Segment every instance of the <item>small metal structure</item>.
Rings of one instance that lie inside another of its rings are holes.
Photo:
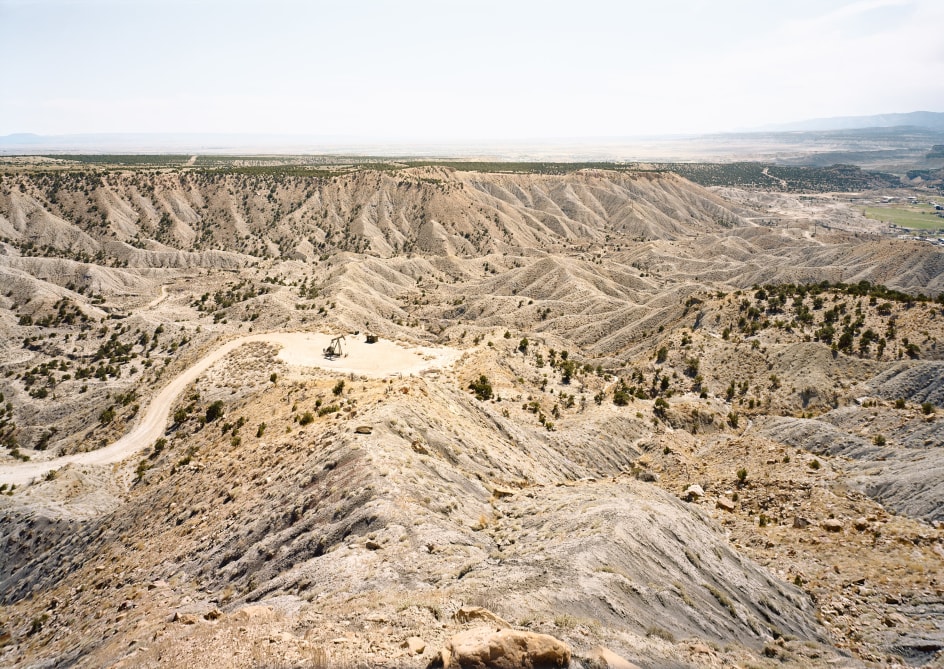
[[[332,339],[328,347],[323,350],[324,357],[329,359],[334,358],[341,357],[344,355],[342,350],[341,341],[345,339],[344,335],[342,335]]]

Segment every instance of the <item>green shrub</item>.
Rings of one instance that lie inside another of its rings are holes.
[[[484,401],[490,399],[493,395],[493,390],[490,381],[485,375],[481,375],[477,380],[470,383],[469,387],[478,399]]]
[[[629,404],[631,398],[630,394],[625,386],[621,384],[615,389],[613,397],[613,403],[617,406],[625,406]]]
[[[668,402],[664,399],[660,397],[655,400],[654,405],[654,414],[660,418],[665,418],[666,415],[669,408]]]
[[[216,400],[207,407],[205,415],[207,423],[212,422],[220,418],[224,415],[224,403],[220,400]]]

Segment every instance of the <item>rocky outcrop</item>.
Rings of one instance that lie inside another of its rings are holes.
[[[871,379],[868,384],[874,394],[885,399],[895,399],[902,398],[915,403],[930,402],[938,406],[944,406],[944,361],[925,361],[903,361]]]
[[[428,668],[455,669],[561,669],[570,665],[571,653],[569,646],[549,635],[508,629],[495,630],[489,626],[462,632],[452,637],[436,658],[429,664]]]

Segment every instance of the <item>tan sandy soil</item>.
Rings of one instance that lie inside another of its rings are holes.
[[[457,349],[438,347],[417,347],[407,348],[388,340],[381,340],[373,344],[367,344],[362,336],[348,336],[341,343],[343,356],[335,358],[326,358],[323,352],[333,338],[333,335],[317,333],[276,333],[262,336],[251,341],[267,341],[283,346],[277,358],[292,366],[315,367],[339,373],[350,373],[379,378],[395,375],[407,375],[419,373],[425,370],[447,366],[456,360],[461,352]]]

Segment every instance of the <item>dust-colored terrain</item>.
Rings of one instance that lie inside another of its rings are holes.
[[[849,194],[804,194],[701,187],[671,173],[587,170],[561,175],[469,172],[433,167],[306,175],[294,171],[80,168],[22,164],[0,177],[0,528],[0,664],[7,666],[377,666],[426,667],[457,632],[485,624],[550,634],[573,649],[572,666],[601,666],[593,651],[601,645],[642,667],[944,666],[944,431],[940,426],[944,400],[944,248],[897,238],[856,210]],[[341,358],[323,356],[332,337],[344,334]]]

